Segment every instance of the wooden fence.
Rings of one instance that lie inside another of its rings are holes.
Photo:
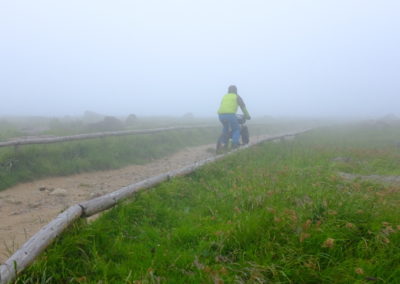
[[[97,214],[114,206],[121,201],[130,197],[140,190],[147,189],[155,186],[174,177],[185,175],[191,173],[203,165],[213,162],[221,158],[248,147],[248,146],[236,150],[223,155],[219,155],[203,160],[196,162],[193,164],[180,169],[165,173],[122,188],[116,191],[85,202],[80,203],[72,206],[60,214],[48,224],[41,228],[41,230],[33,236],[4,263],[0,265],[0,284],[5,284],[11,282],[39,256],[68,226],[81,217],[88,217]],[[310,130],[304,130],[298,132],[288,133],[281,135],[267,138],[252,145],[268,141],[277,140],[281,140],[290,137],[292,137]]]

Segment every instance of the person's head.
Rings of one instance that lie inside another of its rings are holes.
[[[234,85],[230,85],[228,88],[228,93],[232,93],[237,94],[237,87]]]

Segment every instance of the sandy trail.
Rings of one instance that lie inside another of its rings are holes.
[[[48,223],[64,210],[70,206],[86,200],[89,200],[104,194],[115,191],[123,187],[156,175],[181,168],[214,155],[215,144],[210,144],[196,147],[186,148],[167,157],[142,165],[133,165],[121,169],[80,174],[71,176],[48,178],[28,183],[20,184],[0,192],[0,263],[2,263],[42,227]],[[252,137],[252,144],[256,143],[267,136]]]

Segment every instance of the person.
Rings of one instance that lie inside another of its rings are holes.
[[[230,130],[232,131],[232,148],[237,148],[240,144],[240,128],[236,114],[239,106],[243,113],[246,120],[250,120],[251,118],[248,112],[244,102],[242,98],[237,94],[237,88],[234,84],[228,87],[228,93],[223,96],[218,112],[219,119],[222,124],[223,128],[221,139],[221,143],[225,145],[228,143]]]

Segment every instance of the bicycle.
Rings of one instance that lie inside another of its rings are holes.
[[[249,132],[248,128],[246,124],[246,119],[244,115],[240,114],[236,114],[237,119],[239,124],[240,132],[240,138],[241,144],[239,145],[244,145],[248,144],[250,140],[249,137]],[[223,150],[228,151],[232,149],[232,130],[230,130],[228,135],[228,139],[225,139],[224,134],[221,134],[217,141],[216,150],[217,154],[219,154],[223,152]],[[228,141],[228,143],[224,145],[223,141]]]

